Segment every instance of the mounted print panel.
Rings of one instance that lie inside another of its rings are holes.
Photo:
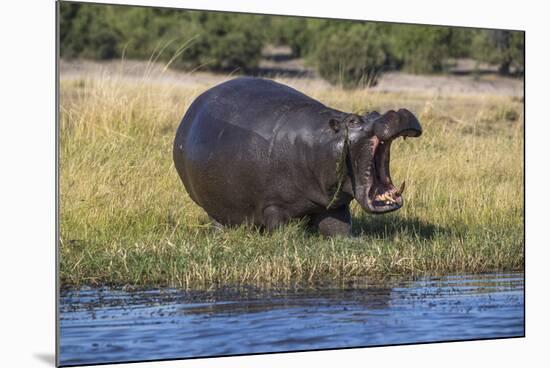
[[[58,125],[59,163],[58,366],[68,366],[489,339],[524,337],[524,31],[473,28],[83,3],[58,2]]]

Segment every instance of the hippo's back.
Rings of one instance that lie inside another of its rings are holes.
[[[223,224],[239,224],[245,222],[262,223],[262,209],[274,201],[299,201],[293,182],[284,179],[294,177],[304,171],[298,162],[303,154],[294,151],[306,149],[302,145],[326,125],[320,126],[324,116],[335,112],[319,102],[289,87],[267,80],[255,78],[237,78],[214,87],[201,94],[189,107],[177,131],[173,151],[175,166],[191,198],[212,217]]]
[[[273,130],[279,119],[290,111],[296,112],[302,109],[321,111],[326,108],[323,104],[290,87],[265,79],[249,77],[241,77],[226,82],[209,89],[198,98],[192,105],[198,104],[201,111],[206,112],[208,117],[219,120],[219,124],[213,128],[222,129],[224,124],[238,127],[259,135],[268,140],[274,135]]]

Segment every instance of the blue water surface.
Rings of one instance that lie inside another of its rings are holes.
[[[357,280],[344,286],[325,286],[312,289],[280,289],[262,290],[244,287],[211,291],[185,291],[166,289],[131,292],[109,289],[85,289],[62,292],[60,304],[60,361],[62,365],[71,365],[242,354],[351,347],[524,336],[524,273],[497,274],[424,277],[419,279],[370,282],[366,280]]]

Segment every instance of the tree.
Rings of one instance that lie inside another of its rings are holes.
[[[337,26],[325,31],[317,40],[316,45],[315,59],[320,75],[325,79],[334,84],[339,84],[346,88],[353,88],[363,86],[372,86],[376,84],[379,76],[388,59],[388,47],[376,24],[372,23],[355,23],[348,27]]]
[[[497,30],[482,30],[477,33],[473,43],[473,55],[479,60],[499,65],[499,73],[506,75],[510,73],[511,66],[515,68],[518,73],[523,73],[524,69],[524,33],[519,31]]]
[[[391,52],[394,58],[398,61],[398,65],[402,66],[404,70],[417,74],[426,73],[439,72],[443,70],[445,60],[450,56],[450,47],[453,33],[450,27],[421,26],[417,25],[400,25],[394,25],[391,34]]]
[[[182,55],[182,61],[188,59],[193,66],[199,66],[207,69],[221,71],[249,70],[257,66],[260,58],[265,36],[262,18],[252,15],[206,12],[195,12],[194,17],[198,31],[197,38]]]
[[[100,5],[87,5],[62,2],[60,10],[60,32],[61,46],[60,50],[61,56],[70,58],[77,57],[81,57],[95,59],[109,59],[119,56],[117,46],[120,40],[119,35],[109,22],[109,19],[112,14],[112,10],[108,7]]]

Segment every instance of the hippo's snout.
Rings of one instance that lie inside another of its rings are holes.
[[[397,111],[391,110],[379,117],[374,122],[374,133],[381,141],[389,141],[399,136],[408,137],[419,137],[422,133],[422,128],[416,117],[408,109],[400,109]]]

